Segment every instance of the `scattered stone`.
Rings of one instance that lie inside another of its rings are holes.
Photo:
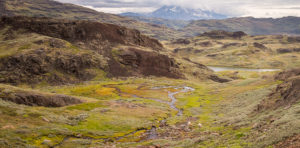
[[[46,117],[42,116],[41,119],[42,117],[43,121],[48,122],[50,122]]]
[[[217,133],[211,133],[211,135],[215,136],[219,136],[221,134]]]
[[[210,74],[209,79],[216,82],[223,83],[230,82],[231,80],[226,79],[218,77],[217,75],[211,75]]]
[[[192,43],[187,39],[178,39],[174,41],[173,40],[172,44],[187,44],[185,45]]]
[[[50,45],[50,47],[57,48],[65,48],[66,47],[64,42],[60,40],[56,39],[50,39],[49,43]]]
[[[281,48],[276,50],[278,51],[277,52],[281,54],[285,53],[289,53],[293,52],[293,49]]]
[[[254,41],[253,46],[260,49],[266,49],[268,48],[264,45],[260,43],[255,42]]]
[[[198,127],[201,128],[204,126],[200,123],[198,123]]]
[[[47,145],[51,145],[51,142],[53,141],[46,139],[42,142],[42,144]]]

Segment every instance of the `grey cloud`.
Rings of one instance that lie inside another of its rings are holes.
[[[257,12],[262,13],[260,17],[267,13],[269,18],[273,14],[278,16],[283,15],[295,14],[300,16],[300,1],[298,0],[237,0],[178,0],[57,0],[57,1],[77,4],[79,5],[90,6],[99,10],[108,10],[111,8],[115,10],[119,7],[121,13],[121,7],[123,11],[127,9],[132,11],[139,12],[146,11],[142,9],[149,8],[158,8],[163,5],[176,5],[189,8],[199,8],[207,10],[212,10],[216,12],[225,14],[231,16],[252,16],[258,15]],[[277,9],[281,10],[285,9],[289,11],[286,12],[280,11],[277,13],[272,12]]]

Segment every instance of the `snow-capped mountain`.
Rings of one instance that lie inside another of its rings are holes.
[[[142,14],[129,12],[127,13],[123,13],[120,15],[127,16],[132,16],[136,17],[137,16],[150,17],[167,19],[174,20],[192,20],[211,19],[222,19],[227,18],[227,16],[213,12],[214,11],[206,11],[199,9],[194,9],[184,8],[177,6],[164,6],[151,13]]]

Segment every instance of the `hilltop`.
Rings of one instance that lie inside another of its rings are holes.
[[[252,36],[242,32],[211,31],[204,33],[192,38],[174,40],[166,43],[165,46],[175,54],[182,57],[189,58],[190,60],[212,66],[238,67],[255,68],[272,68],[287,69],[296,67],[300,65],[299,57],[300,49],[299,51],[300,46],[299,37],[295,37],[282,35],[268,35]]]
[[[0,15],[15,16],[19,16],[42,17],[48,17],[65,19],[80,20],[85,20],[98,21],[104,23],[109,23],[123,26],[140,30],[143,33],[156,38],[161,39],[169,39],[170,35],[171,36],[182,34],[177,31],[173,29],[168,28],[164,26],[142,22],[126,17],[119,16],[117,15],[100,12],[84,7],[71,4],[57,2],[52,0],[0,0]]]
[[[281,34],[298,35],[300,34],[300,30],[299,26],[300,18],[298,17],[286,17],[274,19],[272,18],[260,18],[246,17],[242,17],[240,18],[232,18],[221,20],[199,20],[193,21],[182,29],[184,32],[195,35],[214,30],[222,30],[231,32],[238,31],[243,31],[251,35],[277,35]]]

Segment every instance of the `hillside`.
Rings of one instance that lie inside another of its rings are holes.
[[[212,66],[230,67],[259,68],[274,68],[285,69],[292,68],[300,66],[300,43],[299,37],[293,37],[281,35],[268,35],[252,36],[248,35],[243,32],[236,32],[214,31],[204,33],[192,38],[174,40],[170,42],[166,42],[165,47],[172,51],[176,55],[183,57],[188,58],[193,61]]]
[[[63,4],[47,0],[0,0],[0,10],[5,16],[0,16],[0,148],[78,148],[199,148],[296,148],[300,146],[300,37],[284,35],[250,35],[242,31],[231,32],[216,30],[203,33],[193,37],[179,38],[172,33],[165,37],[173,40],[161,41],[148,36],[136,29],[145,23],[126,22],[128,18],[102,13],[69,4]],[[155,32],[150,28],[143,28],[150,32]],[[127,23],[135,29],[125,27]],[[21,14],[29,16],[14,16]],[[120,23],[125,26],[115,25]],[[123,18],[124,22],[118,20]]]
[[[163,25],[167,27],[172,28],[178,30],[176,29],[181,29],[183,28],[190,23],[190,21],[178,20],[174,20],[158,18],[149,17],[141,16],[135,16],[135,14],[131,14],[125,13],[127,14],[122,14],[120,15],[126,16],[139,21],[150,23],[152,24]],[[184,35],[183,31],[182,34],[183,35]],[[179,37],[181,37],[180,35]]]
[[[110,23],[140,30],[143,33],[156,38],[161,39],[167,39],[171,36],[178,35],[182,34],[177,31],[166,27],[147,23],[143,22],[137,21],[133,19],[116,15],[99,12],[94,10],[79,6],[71,4],[66,4],[58,2],[51,0],[0,0],[0,15],[17,16],[21,15],[24,16],[47,17],[66,19],[84,20],[88,20],[97,21],[105,23]]]
[[[269,18],[259,18],[247,17],[244,17],[240,18],[232,18],[221,20],[199,20],[191,22],[191,23],[181,30],[187,33],[195,35],[209,31],[216,30],[222,30],[231,32],[238,31],[243,31],[251,35],[268,35],[281,34],[298,35],[300,34],[300,30],[299,26],[300,18],[298,17],[287,17],[275,19]]]

